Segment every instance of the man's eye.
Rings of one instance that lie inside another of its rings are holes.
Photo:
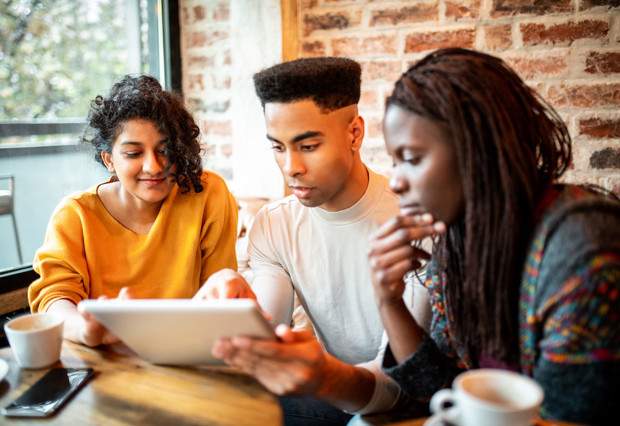
[[[301,146],[301,150],[307,152],[315,150],[318,146],[318,144],[315,144],[311,145],[303,145]]]
[[[272,144],[271,149],[277,152],[281,152],[283,151],[283,147],[279,145],[273,145]]]
[[[138,157],[141,153],[139,152],[125,152],[124,155],[129,158],[134,158]]]

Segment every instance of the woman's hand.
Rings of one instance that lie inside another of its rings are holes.
[[[421,260],[428,261],[430,258],[430,254],[412,244],[412,242],[420,241],[427,237],[433,236],[445,231],[445,224],[441,222],[434,222],[432,215],[428,214],[410,216],[406,215],[399,215],[389,220],[371,236],[369,244],[369,260],[376,298],[379,305],[385,304],[390,305],[401,300],[405,286],[403,277],[408,272],[419,268],[422,264]]]
[[[77,306],[71,301],[67,299],[61,299],[56,301],[49,307],[48,312],[55,312],[61,314],[64,318],[63,337],[68,340],[89,346],[97,346],[103,344],[111,344],[119,341],[118,337],[111,333],[96,320],[94,316]],[[133,299],[134,297],[130,289],[124,286],[119,293],[117,299]],[[103,296],[99,300],[107,299],[107,297]]]
[[[405,287],[404,275],[408,272],[421,266],[420,260],[429,260],[430,255],[424,251],[412,245],[413,242],[444,232],[446,228],[444,222],[435,222],[430,214],[416,215],[401,214],[385,223],[370,239],[369,258],[373,284],[375,291],[375,297],[381,319],[388,336],[390,348],[395,359],[400,364],[416,351],[423,338],[423,330],[417,323],[409,311],[402,298]]]
[[[81,328],[79,335],[80,342],[88,346],[97,346],[103,344],[109,344],[118,342],[120,339],[110,332],[102,325],[99,323],[93,315],[82,309],[78,306],[77,310],[82,317],[84,322]],[[131,290],[127,287],[123,287],[120,291],[116,299],[126,300],[135,298]],[[110,298],[102,296],[97,299],[100,300],[105,300]]]

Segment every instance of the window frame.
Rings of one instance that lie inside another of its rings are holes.
[[[148,12],[149,30],[148,34],[150,74],[157,78],[165,89],[173,89],[182,95],[182,75],[181,62],[179,8],[178,0],[148,0]],[[85,119],[74,119],[16,120],[0,121],[0,137],[40,135],[50,135],[70,133],[80,133],[85,123]],[[25,288],[38,276],[29,263],[0,270],[0,296]],[[0,155],[9,155],[13,149],[27,149],[35,153],[39,151],[64,150],[52,144],[25,144],[23,148],[14,143],[4,147],[0,143]],[[77,143],[69,145],[73,148]],[[160,9],[163,14],[157,14]]]
[[[148,21],[149,25],[148,36],[149,62],[150,74],[159,80],[164,88],[175,90],[182,95],[182,78],[178,0],[147,0]],[[0,138],[15,136],[52,135],[71,133],[80,133],[85,123],[84,118],[69,118],[67,119],[6,120],[0,120]],[[0,144],[0,152],[4,148]],[[47,144],[39,144],[43,147]],[[28,144],[31,149],[32,144]],[[162,14],[157,12],[161,10]]]

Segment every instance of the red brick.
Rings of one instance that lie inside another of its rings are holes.
[[[306,36],[317,30],[332,30],[336,29],[340,30],[349,28],[353,28],[360,25],[362,15],[361,10],[358,10],[353,12],[343,11],[324,13],[326,14],[315,15],[305,14],[303,20],[303,35]]]
[[[233,145],[230,143],[225,143],[220,146],[220,151],[223,156],[227,158],[228,158],[232,157],[233,151]]]
[[[514,16],[512,15],[526,14],[541,15],[551,13],[571,12],[571,0],[494,0],[492,4],[491,13],[491,17]]]
[[[364,89],[361,93],[360,101],[359,102],[359,106],[362,108],[376,109],[382,107],[379,103],[379,95],[376,89]]]
[[[590,74],[603,74],[620,73],[620,52],[609,52],[605,53],[591,52],[586,59],[586,64],[585,71]]]
[[[311,42],[303,42],[301,48],[303,56],[307,57],[326,56],[326,49],[324,43],[321,41],[315,41]]]
[[[570,106],[586,108],[599,107],[620,107],[620,83],[611,83],[607,84],[577,85],[570,85],[562,84],[558,86],[552,86],[549,88],[547,98],[549,102],[558,107],[566,106]]]
[[[189,86],[190,90],[204,90],[205,88],[203,81],[203,74],[189,74]]]
[[[520,28],[523,40],[525,46],[534,46],[543,44],[560,45],[571,45],[574,41],[582,39],[602,39],[606,38],[609,32],[609,23],[597,20],[584,20],[577,22],[570,22],[547,26],[543,24],[521,24]]]
[[[446,1],[445,6],[446,9],[445,14],[446,18],[458,20],[463,19],[475,19],[479,17],[480,0],[453,0],[451,1]]]
[[[510,24],[504,24],[502,25],[497,25],[486,27],[484,29],[484,39],[486,50],[501,50],[508,49],[512,44],[512,28]]]
[[[180,17],[183,26],[188,26],[190,23],[190,13],[187,7],[181,7],[181,19]]]
[[[214,157],[216,153],[216,145],[210,143],[207,145],[203,146],[204,151],[205,149],[206,156],[207,158],[212,157]],[[203,134],[207,134],[206,133],[203,128]]]
[[[613,8],[620,7],[620,0],[582,0],[580,6],[579,10],[586,10],[592,8],[601,6],[605,6]]]
[[[433,50],[438,48],[451,47],[474,48],[475,33],[475,29],[463,29],[461,30],[417,33],[409,34],[405,40],[405,46],[404,53],[410,53],[421,52],[427,50]]]
[[[318,3],[318,0],[300,0],[300,10],[311,9],[316,7]]]
[[[193,55],[189,57],[188,63],[189,67],[212,67],[215,65],[215,61],[213,57],[211,56],[203,56],[205,55],[198,56],[193,56]]]
[[[202,6],[194,6],[193,9],[194,18],[194,22],[197,22],[205,20],[206,16],[206,11],[204,7]]]
[[[217,4],[213,12],[213,18],[215,22],[229,21],[230,15],[230,5],[228,1],[226,2],[222,2]]]
[[[203,125],[203,132],[206,134],[218,135],[223,136],[228,136],[232,135],[232,124],[228,121],[204,120]]]
[[[396,35],[378,35],[380,36],[368,37],[349,37],[339,38],[332,40],[332,49],[335,56],[357,56],[365,54],[396,54],[398,42]]]
[[[370,25],[372,27],[380,25],[394,25],[415,23],[437,21],[439,17],[437,4],[428,4],[420,3],[416,5],[399,8],[373,10],[371,14]]]
[[[506,60],[523,79],[528,80],[543,76],[556,76],[565,74],[568,68],[566,56],[543,56],[545,57],[534,58],[530,57],[508,58]]]
[[[362,65],[363,72],[362,77],[364,81],[383,80],[391,82],[396,81],[401,74],[401,61],[373,61],[371,62],[363,62]]]
[[[585,119],[579,120],[579,134],[597,138],[620,138],[620,119],[614,119],[588,118],[590,119]]]
[[[225,31],[219,31],[199,31],[191,33],[189,45],[192,47],[200,47],[211,46],[219,42],[229,39],[229,33]]]
[[[597,169],[620,169],[620,149],[616,149],[608,147],[603,149],[599,151],[594,152],[590,158],[590,167]]]

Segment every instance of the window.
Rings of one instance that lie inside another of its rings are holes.
[[[0,271],[32,262],[36,249],[41,246],[49,218],[62,197],[74,191],[83,190],[109,178],[107,171],[93,161],[92,157],[78,147],[77,143],[90,102],[98,94],[105,94],[113,83],[128,73],[145,73],[158,77],[164,86],[180,89],[180,68],[178,40],[179,27],[177,1],[157,0],[4,0],[0,5],[0,174],[12,176],[17,239],[14,235],[11,214],[0,214]],[[0,191],[8,191],[8,179],[0,180]]]

